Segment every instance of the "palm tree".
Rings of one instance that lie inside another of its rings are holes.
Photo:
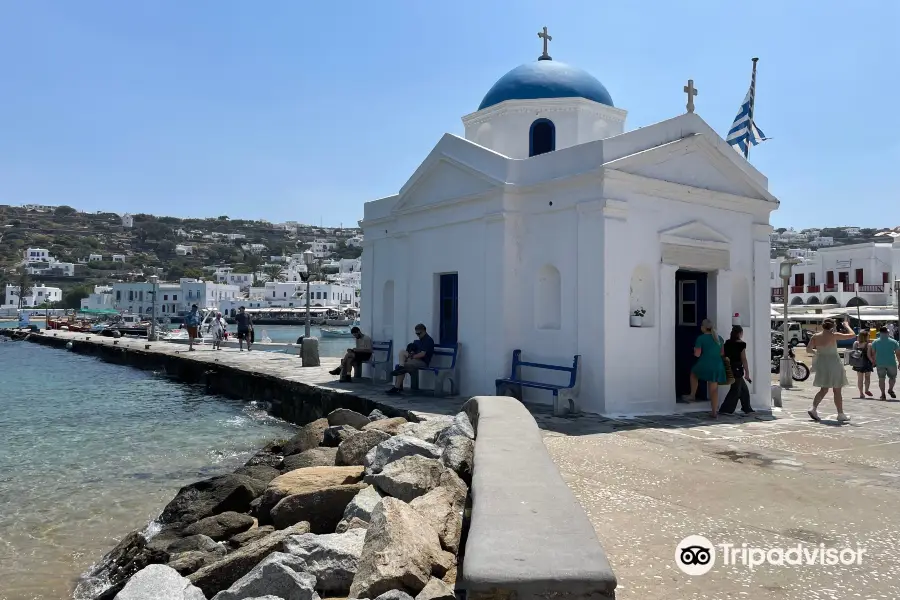
[[[264,271],[263,271],[267,281],[277,281],[282,282],[286,280],[286,276],[284,270],[282,266],[276,264],[272,264],[265,267]]]
[[[19,289],[18,298],[19,298],[18,307],[21,310],[24,306],[24,299],[32,294],[33,290],[29,276],[25,266],[24,265],[18,268],[18,280],[17,284]]]

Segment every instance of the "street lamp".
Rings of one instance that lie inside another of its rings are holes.
[[[790,389],[792,385],[791,361],[789,356],[790,342],[788,312],[789,284],[792,273],[793,266],[802,262],[798,259],[785,259],[780,265],[779,272],[782,279],[784,288],[783,329],[783,354],[781,359],[780,372],[780,386],[785,389]]]
[[[310,287],[311,271],[314,260],[314,253],[309,250],[302,253],[304,263],[307,267],[307,271],[305,277],[301,274],[301,278],[306,282],[306,300],[305,304],[306,308],[305,331],[305,337],[307,338],[311,336],[310,325]]]
[[[151,319],[151,326],[148,338],[148,341],[158,341],[157,332],[157,310],[156,312],[157,301],[158,281],[159,279],[157,275],[151,275],[149,278],[152,288],[151,293],[152,300]]]

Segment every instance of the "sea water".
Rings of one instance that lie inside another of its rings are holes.
[[[203,389],[176,383],[154,373],[103,362],[97,359],[25,342],[0,340],[0,600],[69,599],[78,576],[133,529],[145,527],[184,484],[231,471],[269,440],[291,435],[293,426],[272,417],[257,405],[206,394]]]

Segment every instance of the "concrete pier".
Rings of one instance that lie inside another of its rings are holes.
[[[289,422],[304,424],[326,415],[336,408],[347,408],[366,414],[377,408],[389,416],[402,416],[410,420],[420,420],[435,415],[452,415],[460,411],[467,397],[437,398],[421,395],[388,396],[384,392],[390,384],[374,384],[367,380],[357,383],[339,383],[339,378],[327,373],[339,365],[339,358],[322,358],[320,366],[303,368],[300,356],[268,351],[239,351],[235,349],[214,350],[208,345],[197,345],[195,351],[189,351],[187,345],[164,342],[151,342],[138,338],[114,338],[97,335],[64,331],[47,331],[29,334],[27,341],[64,349],[71,342],[73,352],[95,356],[106,361],[161,372],[186,383],[205,385],[209,392],[244,400],[268,403],[270,413]],[[4,335],[14,335],[10,330],[1,330]]]

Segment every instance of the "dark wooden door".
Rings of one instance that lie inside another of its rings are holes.
[[[439,307],[440,312],[439,319],[439,338],[438,343],[444,345],[455,344],[458,340],[458,274],[440,274]]]
[[[676,274],[676,304],[674,308],[676,312],[676,391],[679,397],[690,392],[690,371],[695,362],[693,351],[695,342],[700,333],[700,323],[707,318],[707,273],[682,270],[678,270]],[[698,398],[705,398],[705,386],[701,386],[697,393]]]

